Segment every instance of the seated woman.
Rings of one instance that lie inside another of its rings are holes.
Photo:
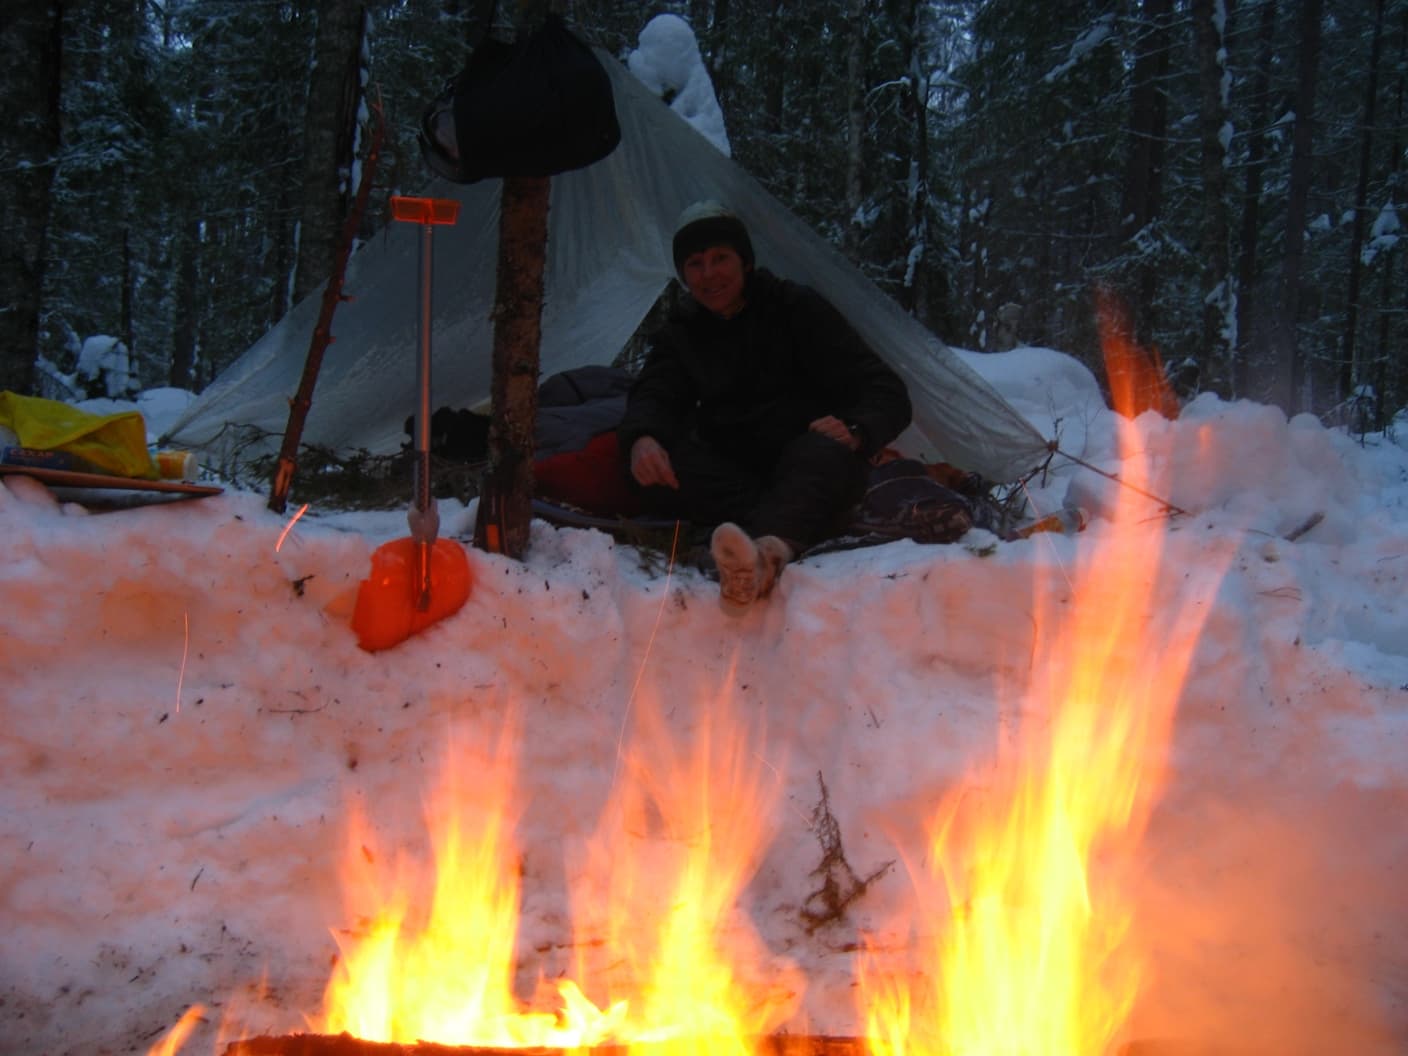
[[[784,566],[805,547],[833,532],[865,491],[868,459],[908,426],[912,409],[903,381],[862,340],[842,315],[816,291],[755,267],[752,241],[742,220],[718,203],[707,200],[688,207],[679,219],[671,246],[677,273],[691,295],[651,339],[645,366],[631,390],[619,433],[622,450],[629,453],[629,472],[650,510],[716,526],[710,546],[719,571],[721,602],[737,613],[771,591]]]

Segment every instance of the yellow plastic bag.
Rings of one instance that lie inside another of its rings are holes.
[[[0,395],[0,423],[16,433],[20,446],[42,450],[67,452],[88,463],[100,471],[126,477],[155,479],[160,475],[147,447],[145,422],[140,412],[132,411],[109,415],[95,415],[61,402],[4,391]]]

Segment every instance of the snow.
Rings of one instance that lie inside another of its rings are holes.
[[[1047,84],[1058,80],[1074,68],[1092,52],[1112,37],[1114,29],[1114,15],[1103,15],[1088,29],[1083,32],[1072,44],[1066,59],[1046,74],[1043,79]]]
[[[722,112],[692,29],[687,21],[677,15],[661,14],[651,19],[640,33],[637,47],[627,55],[627,65],[632,74],[655,94],[667,99],[669,106],[726,156],[732,156]]]
[[[1042,436],[1058,438],[1064,451],[1084,458],[1087,451],[1086,425],[1093,417],[1104,413],[1105,401],[1096,379],[1090,370],[1073,357],[1047,348],[1025,347],[1008,352],[978,353],[959,349],[955,350],[963,361],[993,385],[1010,405],[1035,427]]]
[[[81,409],[97,415],[108,415],[134,410],[142,414],[145,423],[148,443],[153,444],[195,399],[196,395],[188,390],[171,387],[160,387],[143,391],[132,400],[102,397],[79,401],[74,405]]]
[[[79,378],[92,383],[102,377],[107,398],[121,398],[130,393],[136,386],[130,370],[129,355],[126,345],[117,338],[107,335],[95,335],[84,340],[76,363],[76,373]]]
[[[1091,506],[1087,531],[1004,544],[978,531],[948,547],[899,543],[808,558],[786,569],[776,596],[739,620],[722,613],[708,578],[595,532],[536,525],[523,563],[471,550],[474,588],[460,612],[383,654],[359,651],[348,623],[348,600],[378,543],[406,534],[404,513],[311,510],[291,527],[251,492],[93,514],[21,477],[0,484],[0,530],[6,541],[0,626],[6,723],[0,738],[0,1050],[18,1056],[142,1052],[193,1003],[210,1011],[183,1053],[213,1052],[220,1015],[234,1007],[252,1030],[307,1030],[337,950],[332,932],[351,926],[336,878],[353,806],[367,813],[381,847],[427,855],[422,809],[452,738],[469,761],[516,715],[519,777],[520,985],[570,970],[573,871],[623,768],[619,755],[655,708],[686,747],[705,717],[733,708],[759,730],[749,746],[778,797],[763,819],[772,837],[737,907],[772,957],[794,963],[807,985],[792,1030],[856,1034],[854,944],[912,897],[905,869],[889,871],[837,922],[809,934],[799,919],[822,854],[810,819],[824,778],[849,863],[864,874],[891,860],[923,861],[923,814],[1044,704],[1017,706],[1000,688],[1027,673],[1036,577],[1064,573],[1109,543],[1106,479],[1058,458],[1031,497],[1048,510],[1073,493]],[[1159,471],[1157,491],[1188,514],[1164,519],[1153,503],[1141,530],[1166,548],[1157,606],[1171,610],[1191,590],[1208,611],[1180,700],[1164,788],[1136,858],[1136,929],[1151,945],[1132,1035],[1246,1042],[1247,1051],[1401,1053],[1408,1044],[1408,616],[1408,451],[1384,436],[1360,440],[1269,407],[1201,396],[1174,422],[1147,414],[1136,422],[1140,449]],[[1053,349],[965,357],[1040,426],[1059,421],[1090,464],[1119,472],[1113,425],[1085,368]],[[469,537],[474,507],[441,502],[442,536]],[[174,413],[182,394],[149,397],[152,414]]]
[[[1389,201],[1385,203],[1376,216],[1370,228],[1369,238],[1361,254],[1361,262],[1366,266],[1370,266],[1378,255],[1390,252],[1397,244],[1400,237],[1401,225],[1393,202]]]

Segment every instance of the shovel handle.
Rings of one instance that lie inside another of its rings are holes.
[[[429,611],[431,598],[431,577],[430,573],[431,557],[433,543],[425,540],[417,540],[416,595],[416,607],[419,612]]]
[[[431,553],[438,534],[438,513],[431,492],[430,429],[431,351],[433,228],[438,225],[452,225],[457,221],[460,205],[457,200],[393,196],[390,203],[395,220],[419,224],[421,228],[418,276],[418,338],[415,483],[412,506],[408,514],[411,536],[416,541],[415,596],[417,611],[429,610],[431,597]]]
[[[416,544],[416,557],[413,581],[416,606],[419,611],[426,611],[430,603],[431,577],[431,554],[438,536],[439,519],[437,505],[433,502],[423,508],[414,505],[408,512],[407,519],[411,538]]]

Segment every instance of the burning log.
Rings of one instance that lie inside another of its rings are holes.
[[[505,1048],[447,1045],[423,1042],[412,1045],[366,1041],[344,1033],[336,1036],[308,1034],[257,1037],[233,1043],[224,1050],[223,1056],[548,1056],[583,1051],[549,1048]],[[867,1046],[863,1038],[796,1035],[773,1035],[757,1039],[750,1049],[754,1056],[866,1056]],[[628,1045],[605,1045],[586,1050],[594,1056],[625,1056],[629,1053],[645,1056],[656,1050],[663,1054],[679,1048],[681,1040]]]

